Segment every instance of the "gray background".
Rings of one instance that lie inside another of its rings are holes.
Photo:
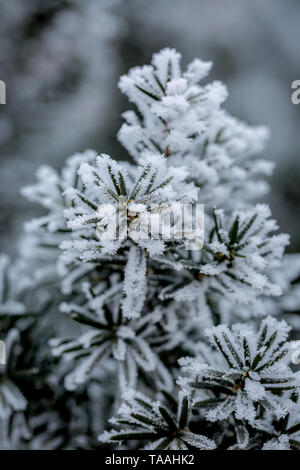
[[[277,165],[272,181],[272,191],[268,198],[282,231],[288,231],[292,236],[290,250],[300,250],[300,225],[298,221],[298,207],[300,200],[300,166],[299,159],[300,137],[300,106],[293,105],[290,98],[292,81],[300,78],[300,2],[296,0],[38,0],[0,0],[0,79],[7,83],[7,105],[0,105],[0,231],[1,251],[15,253],[17,240],[21,234],[22,222],[41,210],[27,202],[19,193],[19,188],[33,181],[35,168],[46,163],[60,169],[66,156],[89,147],[107,153],[118,159],[129,158],[114,137],[122,122],[120,114],[131,106],[117,88],[118,77],[132,66],[149,62],[152,53],[166,46],[174,47],[183,53],[183,66],[196,57],[215,61],[210,78],[224,81],[230,90],[226,108],[238,117],[254,124],[266,124],[271,128],[272,135],[264,157],[275,161]]]

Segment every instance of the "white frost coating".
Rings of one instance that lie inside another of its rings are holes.
[[[140,317],[146,295],[146,288],[147,284],[146,275],[146,259],[144,251],[137,247],[132,247],[129,252],[128,261],[125,269],[124,288],[125,298],[123,302],[123,312],[126,317],[131,318]]]
[[[164,443],[164,449],[181,450],[188,450],[190,447],[203,450],[212,450],[216,448],[215,442],[204,435],[194,433],[188,430],[189,417],[187,413],[186,421],[180,422],[181,413],[177,416],[161,402],[150,399],[147,395],[128,389],[123,395],[123,402],[114,418],[113,423],[116,426],[121,426],[123,421],[135,428],[135,432],[129,429],[123,429],[119,432],[114,430],[109,433],[105,431],[99,438],[101,442],[112,442],[120,437],[120,442],[122,439],[122,433],[133,433],[150,433],[154,435],[158,428],[159,430],[157,438],[154,437],[151,444],[147,444],[143,449],[156,449]],[[180,411],[185,404],[188,412],[188,397],[182,394],[178,396]],[[170,429],[170,419],[173,422]],[[168,418],[165,417],[167,413]]]
[[[283,321],[279,322],[268,316],[261,324],[259,331],[255,332],[241,324],[234,325],[231,330],[226,325],[222,325],[206,330],[206,334],[211,342],[217,349],[218,355],[207,355],[203,356],[201,351],[198,359],[187,358],[179,361],[188,378],[180,381],[184,388],[193,389],[200,395],[193,396],[196,403],[204,390],[214,390],[219,399],[219,403],[207,412],[206,416],[208,420],[213,422],[226,419],[233,415],[239,420],[247,420],[253,427],[257,427],[256,420],[259,416],[259,405],[269,411],[278,419],[287,415],[293,405],[287,398],[290,391],[298,388],[300,384],[299,374],[293,374],[288,364],[289,344],[285,341],[290,327]],[[194,382],[207,383],[198,389]],[[282,394],[282,399],[277,395],[279,390]],[[222,392],[219,388],[222,383]]]
[[[51,374],[37,375],[38,391],[47,389],[45,404],[54,398],[44,417],[36,417],[45,431],[41,433],[33,426],[34,445],[60,445],[60,429],[66,429],[64,419],[56,409],[65,398],[64,386],[69,390],[64,405],[75,418],[68,434],[68,447],[86,448],[119,406],[119,412],[109,421],[115,430],[102,434],[104,442],[118,443],[121,448],[133,448],[128,441],[135,440],[140,448],[186,450],[193,448],[266,449],[299,448],[299,374],[291,371],[291,344],[287,341],[290,328],[282,318],[288,319],[293,328],[291,337],[296,339],[300,330],[299,255],[283,255],[289,236],[281,234],[268,206],[254,202],[269,190],[265,177],[270,175],[273,165],[257,158],[268,137],[267,128],[250,126],[229,115],[222,107],[228,93],[221,82],[201,83],[213,64],[196,59],[182,71],[180,54],[173,49],[165,49],[154,55],[150,65],[134,68],[120,80],[120,88],[139,109],[126,112],[119,139],[136,163],[115,160],[105,154],[88,151],[69,158],[60,173],[45,165],[37,171],[37,183],[23,191],[24,196],[43,205],[46,214],[26,224],[26,234],[20,242],[21,259],[12,265],[6,256],[0,257],[0,320],[7,346],[9,363],[0,371],[0,415],[7,419],[25,410],[26,404],[15,383],[23,380],[15,369],[34,364],[37,370],[45,363],[49,345],[56,360],[49,361]],[[205,225],[203,235],[200,225],[193,229],[195,204],[204,205]],[[190,226],[185,233],[180,230],[183,203],[189,208],[184,217]],[[19,338],[35,348],[27,357]],[[39,344],[52,328],[54,339],[49,343]],[[57,332],[66,317],[68,321],[62,333]],[[27,411],[30,427],[33,407],[29,406]],[[200,239],[190,240],[189,235],[197,233]],[[206,435],[198,434],[203,428]]]

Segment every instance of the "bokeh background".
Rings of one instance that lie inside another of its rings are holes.
[[[276,162],[269,202],[282,230],[292,234],[290,251],[300,250],[300,224],[298,219],[300,199],[300,106],[291,104],[291,82],[300,78],[300,0],[19,0],[0,0],[0,79],[5,81],[7,86],[7,104],[0,106],[0,234],[1,250],[13,254],[25,220],[39,213],[39,209],[28,203],[20,194],[20,188],[33,181],[36,168],[44,162],[60,169],[66,157],[77,151],[92,147],[100,153],[105,152],[119,159],[128,158],[115,136],[121,124],[121,113],[131,106],[117,88],[118,77],[133,66],[149,63],[152,53],[166,46],[174,47],[183,53],[183,66],[196,57],[215,61],[210,78],[224,81],[230,90],[226,107],[233,114],[253,124],[267,124],[273,132],[264,156]]]

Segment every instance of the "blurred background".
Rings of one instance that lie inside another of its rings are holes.
[[[272,135],[264,157],[276,162],[269,201],[282,231],[292,234],[290,251],[300,250],[300,224],[298,220],[298,207],[300,203],[300,107],[291,103],[291,82],[300,78],[300,0],[62,0],[0,0],[0,79],[7,83],[6,105],[0,105],[0,251],[15,253],[16,238],[21,234],[23,221],[40,213],[38,208],[31,205],[18,193],[21,187],[33,182],[36,167],[46,163],[60,169],[66,157],[75,152],[90,148],[107,153],[118,159],[129,158],[115,138],[122,121],[120,114],[131,106],[117,88],[118,77],[133,66],[149,63],[152,53],[166,46],[174,47],[182,52],[184,66],[195,57],[214,61],[214,67],[209,79],[219,79],[226,83],[230,95],[225,107],[236,116],[253,124],[266,124],[271,128]]]

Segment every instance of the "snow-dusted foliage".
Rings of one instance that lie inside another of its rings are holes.
[[[5,424],[0,425],[6,448],[96,448],[104,443],[122,448],[173,449],[299,449],[299,377],[288,335],[291,329],[291,339],[298,339],[300,330],[299,255],[283,255],[289,236],[281,234],[268,206],[257,201],[269,188],[264,178],[272,172],[272,164],[256,157],[264,148],[268,132],[264,127],[252,127],[232,117],[221,107],[228,93],[221,82],[204,83],[212,64],[196,59],[182,72],[179,53],[171,48],[153,55],[152,65],[134,68],[120,80],[120,88],[139,109],[125,113],[119,139],[136,163],[118,162],[107,155],[89,151],[69,157],[60,173],[45,165],[37,171],[37,182],[23,190],[23,196],[44,206],[45,214],[26,224],[26,234],[20,239],[20,257],[13,266],[5,256],[0,258],[0,305],[1,339],[10,338],[11,330],[19,337],[21,348],[13,354],[8,365],[0,369],[0,388],[5,406]],[[204,212],[204,220],[197,217],[199,206]],[[44,401],[34,401],[43,392]],[[30,385],[24,380],[29,373]]]
[[[272,163],[252,158],[263,149],[269,131],[264,127],[251,127],[227,114],[220,106],[227,97],[227,91],[223,84],[216,81],[203,86],[198,83],[204,79],[211,69],[212,63],[195,59],[188,67],[186,71],[182,73],[180,65],[181,55],[173,49],[165,49],[158,54],[154,54],[151,66],[133,68],[127,76],[120,77],[120,88],[135,104],[142,116],[142,120],[132,111],[124,113],[125,122],[117,136],[135,160],[139,160],[141,153],[146,150],[152,152],[157,150],[168,158],[172,156],[172,165],[185,164],[189,169],[189,178],[200,190],[201,202],[226,205],[234,208],[242,202],[262,196],[269,187],[260,177],[272,173]]]
[[[17,329],[11,329],[6,339],[6,364],[1,365],[0,386],[0,419],[2,420],[6,418],[13,412],[23,411],[26,407],[27,403],[22,393],[14,382],[14,374],[16,374],[15,365],[17,355],[21,353],[20,336]]]
[[[204,450],[212,450],[216,448],[215,442],[204,435],[192,432],[189,427],[191,426],[191,409],[188,396],[181,393],[178,394],[177,402],[172,396],[165,394],[167,403],[165,404],[158,400],[154,401],[140,392],[135,392],[129,389],[123,396],[124,401],[118,411],[118,417],[111,420],[112,424],[123,424],[125,421],[128,427],[121,432],[115,431],[109,432],[105,432],[99,437],[102,442],[128,441],[132,440],[149,441],[152,443],[146,445],[145,449],[152,449],[161,450],[165,449],[180,450],[186,450],[190,448]]]
[[[203,87],[198,83],[207,75],[212,65],[210,62],[204,62],[196,59],[188,67],[186,72],[182,73],[180,66],[181,55],[173,49],[165,49],[153,57],[152,65],[133,68],[128,75],[121,77],[119,85],[121,89],[137,107],[143,118],[141,122],[133,111],[125,113],[126,124],[122,126],[119,135],[120,140],[129,151],[136,159],[144,150],[164,152],[166,156],[181,154],[191,148],[195,137],[201,136],[207,126],[206,121],[211,115],[227,97],[227,90],[221,82],[214,82]]]
[[[263,446],[262,450],[300,450],[300,428],[299,405],[296,401],[293,413],[289,413],[281,422],[280,425],[274,433],[276,437],[274,437],[267,441]]]
[[[158,387],[171,388],[172,384],[171,375],[159,357],[159,353],[174,347],[174,340],[167,328],[163,328],[163,314],[158,311],[145,315],[137,320],[126,317],[119,301],[118,282],[116,286],[96,296],[95,290],[90,289],[88,293],[88,301],[82,306],[75,304],[62,304],[61,309],[66,313],[70,314],[73,319],[89,327],[79,338],[73,339],[64,338],[51,340],[53,354],[58,357],[62,356],[67,360],[76,361],[76,365],[65,378],[65,385],[68,390],[74,390],[80,385],[85,383],[90,376],[97,375],[97,371],[110,356],[115,361],[115,368],[119,375],[120,386],[122,390],[135,385],[138,378],[138,370],[140,369],[149,374],[153,381]],[[105,304],[109,296],[111,307]]]
[[[148,220],[154,227],[157,214],[162,213],[176,201],[184,200],[188,201],[195,200],[197,192],[192,185],[180,185],[187,173],[183,168],[167,168],[165,156],[155,154],[149,154],[140,160],[137,168],[127,168],[105,155],[97,158],[96,165],[82,164],[79,169],[78,174],[84,184],[84,190],[80,191],[70,186],[65,193],[70,207],[64,211],[67,222],[67,226],[75,232],[74,241],[63,243],[62,248],[70,252],[69,257],[76,256],[83,261],[96,261],[104,254],[114,254],[128,239],[147,249],[150,254],[161,253],[164,249],[164,245],[161,240],[148,237]],[[162,229],[158,224],[156,238],[158,238]]]
[[[245,324],[234,324],[231,330],[225,325],[219,325],[205,331],[209,341],[218,351],[207,355],[207,349],[195,359],[191,358],[181,358],[180,363],[189,378],[180,380],[181,386],[198,391],[193,396],[194,406],[205,407],[210,407],[206,414],[206,418],[210,421],[224,420],[233,415],[235,419],[248,421],[254,428],[261,425],[261,418],[262,410],[270,410],[278,420],[286,416],[291,409],[296,409],[295,404],[290,398],[300,385],[300,374],[293,374],[289,366],[289,344],[286,340],[289,328],[283,319],[280,323],[271,317],[267,317],[261,324],[259,331],[255,333]]]
[[[225,296],[230,295],[232,299],[241,302],[251,301],[256,294],[255,290],[260,291],[267,295],[280,295],[280,289],[278,285],[269,281],[265,273],[266,269],[276,266],[282,257],[285,247],[288,243],[288,236],[284,234],[274,235],[274,231],[278,228],[276,222],[270,218],[270,211],[268,206],[260,204],[249,210],[235,211],[226,217],[222,209],[213,209],[213,229],[204,250],[210,262],[203,265],[200,270],[200,274],[213,276],[212,287]]]

